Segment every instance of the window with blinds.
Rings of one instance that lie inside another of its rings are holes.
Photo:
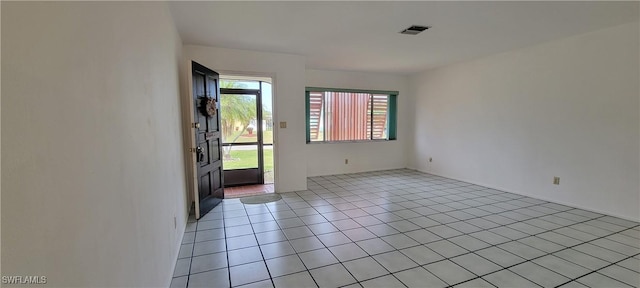
[[[343,90],[322,88],[307,88],[307,142],[329,142],[383,140],[395,140],[395,107],[397,92],[375,91]]]

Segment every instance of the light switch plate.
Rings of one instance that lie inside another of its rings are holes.
[[[282,128],[287,128],[287,122],[279,122],[279,127]]]

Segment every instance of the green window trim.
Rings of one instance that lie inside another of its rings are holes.
[[[338,92],[359,93],[380,94],[384,94],[397,96],[399,93],[398,91],[376,90],[353,89],[332,88],[310,87],[306,87],[306,92]]]
[[[306,143],[310,143],[311,141],[311,123],[310,102],[310,91],[306,91],[305,94],[305,102],[306,110],[305,108],[306,114]]]
[[[398,93],[394,94],[390,94],[389,96],[388,121],[388,140],[396,140],[397,138],[397,97]]]
[[[306,87],[305,92],[306,135],[306,143],[332,143],[365,142],[392,141],[397,139],[397,98],[399,94],[399,91],[377,90],[349,89],[337,88]],[[347,141],[311,141],[310,96],[311,92],[339,92],[356,93],[379,94],[385,94],[389,96],[387,119],[387,139],[376,139]]]

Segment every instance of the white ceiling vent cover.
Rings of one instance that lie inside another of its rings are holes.
[[[426,30],[431,28],[431,26],[423,26],[417,25],[413,25],[409,27],[400,32],[402,34],[412,35],[416,35]]]

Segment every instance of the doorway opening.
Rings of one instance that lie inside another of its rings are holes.
[[[271,78],[220,75],[220,111],[221,121],[225,198],[232,198],[265,193],[274,193],[274,188],[273,125],[273,90]]]

